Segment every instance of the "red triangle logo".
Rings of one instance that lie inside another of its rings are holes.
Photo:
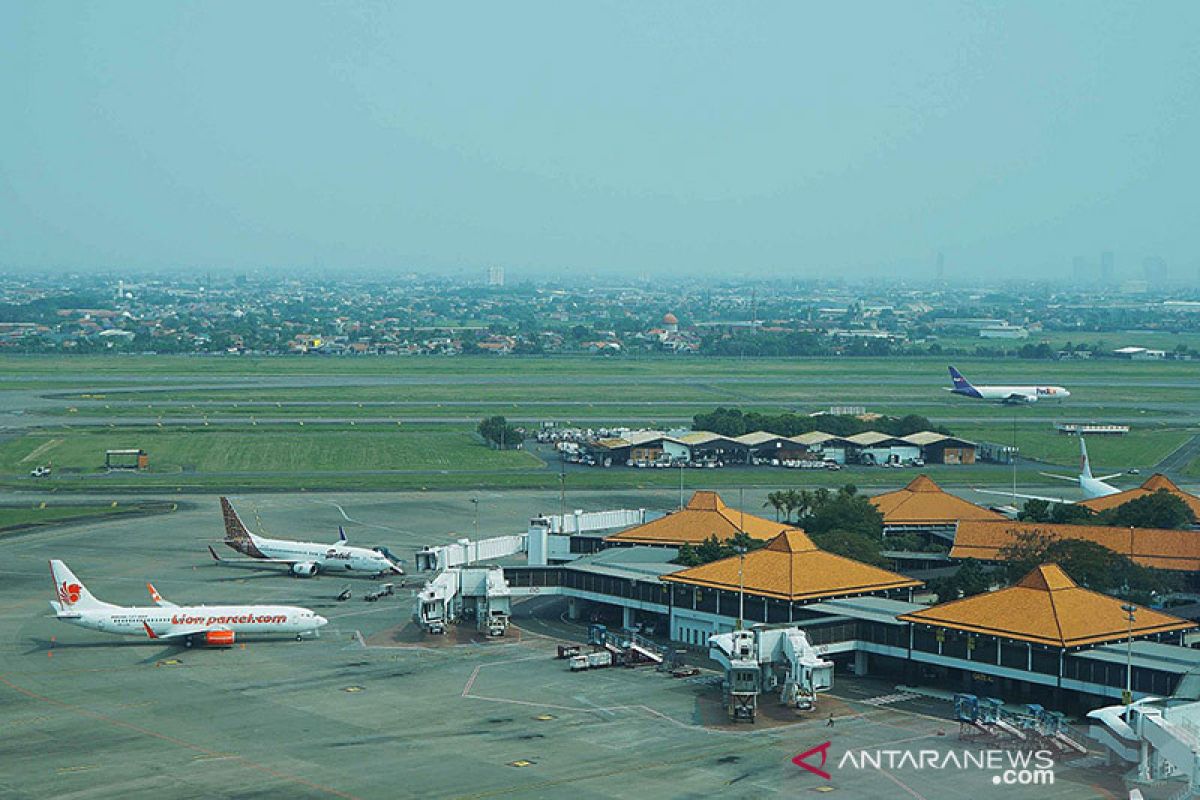
[[[828,752],[832,742],[828,741],[793,757],[792,762],[798,766],[827,780],[831,780],[831,774],[820,768],[826,764]],[[818,753],[820,754],[820,763],[818,767],[808,763],[806,759]]]

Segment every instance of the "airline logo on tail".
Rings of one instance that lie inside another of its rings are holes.
[[[949,372],[953,385],[953,392],[973,397],[981,397],[980,392],[973,387],[967,379],[954,367],[950,365]]]
[[[237,551],[255,558],[267,558],[254,542],[253,538],[226,497],[220,497],[225,529],[225,543]]]
[[[81,584],[64,581],[58,585],[57,590],[58,597],[60,602],[65,605],[72,605],[80,600],[82,589]]]

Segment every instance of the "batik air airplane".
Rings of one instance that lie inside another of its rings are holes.
[[[328,622],[307,608],[267,605],[180,606],[163,599],[151,584],[146,584],[156,606],[124,607],[99,601],[61,560],[51,560],[50,566],[58,600],[50,603],[58,619],[81,627],[115,634],[144,636],[151,640],[181,642],[185,645],[232,646],[237,635],[292,634],[299,640],[306,635],[316,636],[319,628]]]
[[[344,530],[339,529],[339,542],[330,545],[267,538],[250,533],[228,500],[224,496],[220,499],[225,525],[225,545],[249,557],[244,559],[221,559],[210,545],[209,550],[214,560],[220,565],[257,569],[285,566],[294,576],[311,577],[321,572],[339,572],[354,571],[370,573],[372,577],[387,574],[403,575],[403,571],[382,548],[372,549],[348,545]]]
[[[1031,404],[1041,400],[1063,400],[1071,395],[1064,387],[1027,385],[1023,386],[974,386],[953,366],[948,367],[953,386],[945,389],[960,396],[1009,404]]]

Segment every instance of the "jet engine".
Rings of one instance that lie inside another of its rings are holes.
[[[211,630],[204,633],[204,642],[205,646],[229,647],[233,645],[235,641],[235,635],[233,630]]]
[[[313,562],[300,562],[292,565],[291,570],[294,575],[300,577],[310,577],[314,576],[318,573],[319,569],[318,565]]]

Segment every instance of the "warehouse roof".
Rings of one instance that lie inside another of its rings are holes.
[[[885,525],[951,524],[964,520],[1004,520],[1005,516],[943,491],[934,481],[924,475],[920,475],[902,489],[875,496],[869,499],[884,517]]]
[[[829,441],[842,439],[840,437],[819,431],[812,431],[789,438],[792,441],[807,446],[822,444]]]
[[[633,543],[678,546],[685,544],[698,545],[713,535],[722,542],[743,530],[754,539],[769,540],[790,526],[731,508],[725,504],[717,493],[712,491],[697,491],[684,509],[644,524],[607,537],[607,541],[619,543]]]
[[[776,536],[767,546],[744,555],[744,565],[738,555],[663,576],[661,580],[736,592],[742,585],[748,594],[792,601],[875,593],[895,589],[920,586],[920,582],[892,572],[820,550],[801,529],[789,529]]]
[[[735,441],[748,446],[755,446],[775,440],[783,440],[788,441],[787,437],[761,430],[739,436],[734,438]]]
[[[1003,560],[1001,551],[1023,533],[1038,532],[1055,539],[1078,539],[1093,542],[1128,557],[1142,566],[1179,571],[1200,570],[1200,533],[1191,531],[1025,522],[1005,520],[1001,521],[965,521],[959,523],[950,555],[954,558],[972,558],[988,561]]]
[[[1156,473],[1138,487],[1102,497],[1081,501],[1077,504],[1095,511],[1103,511],[1161,490],[1166,491],[1182,499],[1191,509],[1196,518],[1200,521],[1200,498],[1183,491],[1172,481],[1164,475]]]
[[[1129,636],[1130,625],[1121,600],[1080,587],[1056,564],[1044,564],[1034,569],[1015,585],[1004,589],[937,605],[926,610],[902,614],[898,618],[903,621],[1065,648],[1125,639]],[[1137,607],[1132,629],[1134,637],[1195,627],[1195,623],[1142,607]]]
[[[924,447],[933,444],[945,442],[951,442],[963,446],[976,446],[975,443],[961,438],[932,431],[921,431],[901,437],[899,437],[903,440],[912,444]]]
[[[854,444],[861,446],[871,446],[886,442],[897,441],[903,441],[891,435],[876,431],[869,431],[846,437],[846,440]]]
[[[719,441],[738,443],[736,439],[707,431],[696,431],[677,437],[676,441],[689,445],[701,445]]]

